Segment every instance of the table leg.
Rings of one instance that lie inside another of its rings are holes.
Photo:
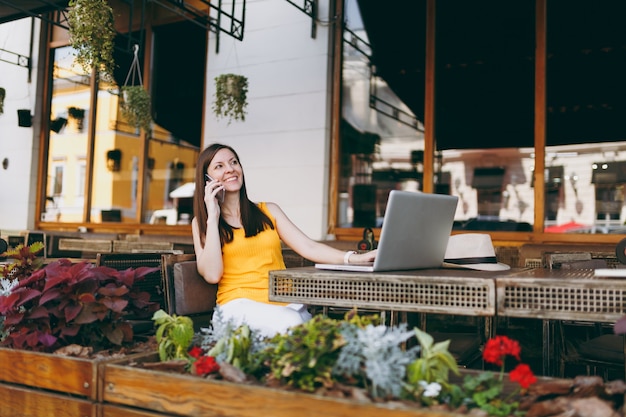
[[[554,321],[545,319],[542,322],[542,370],[543,376],[550,376],[554,375],[553,370],[553,357],[555,352],[554,345],[553,334],[554,336]]]
[[[624,377],[626,381],[626,334],[625,334],[623,335],[622,336],[622,341],[624,356]]]

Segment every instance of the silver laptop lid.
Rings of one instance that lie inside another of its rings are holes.
[[[420,269],[440,267],[444,258],[448,240],[451,233],[456,209],[459,197],[447,195],[391,190],[384,218],[377,254],[374,264],[374,271]]]

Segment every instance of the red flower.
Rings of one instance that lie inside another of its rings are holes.
[[[501,366],[506,355],[514,356],[519,362],[521,349],[518,342],[505,336],[497,336],[488,340],[483,351],[483,358],[486,362]]]
[[[203,350],[199,347],[197,346],[195,346],[188,351],[190,352],[188,352],[191,357],[198,359],[203,354]]]
[[[215,372],[219,371],[219,366],[215,360],[215,358],[211,356],[201,356],[194,362],[193,367],[193,372],[197,375],[203,376]]]
[[[536,382],[536,378],[530,368],[527,364],[520,364],[509,373],[509,379],[513,382],[518,382],[522,388],[527,388],[531,385]]]

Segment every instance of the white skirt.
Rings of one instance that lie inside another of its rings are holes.
[[[224,305],[220,305],[220,310],[224,321],[231,321],[235,326],[239,326],[245,323],[255,332],[265,337],[271,337],[278,333],[284,333],[289,328],[308,321],[312,317],[303,304],[291,304],[284,306],[270,304],[259,302],[243,298],[230,301]]]

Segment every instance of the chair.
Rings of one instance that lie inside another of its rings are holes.
[[[166,305],[162,271],[162,255],[159,253],[98,253],[96,259],[96,265],[110,267],[119,271],[123,271],[129,268],[148,267],[156,267],[158,270],[145,276],[145,278],[135,283],[135,288],[141,291],[147,291],[150,295],[150,301],[158,303],[161,309]],[[128,320],[132,322],[134,334],[140,334],[151,333],[154,329],[154,323],[150,320],[144,318],[128,317]]]
[[[561,334],[559,338],[561,342],[560,351],[560,362],[559,377],[566,377],[566,365],[579,366],[586,368],[587,374],[600,375],[606,380],[611,379],[610,374],[614,372],[617,378],[622,379],[626,377],[624,336],[609,333],[611,327],[597,323],[593,325],[576,323],[574,325],[580,328],[585,325],[595,335],[578,342],[573,342],[569,340],[566,334]],[[567,329],[568,324],[561,322],[559,325],[559,331],[564,333]]]
[[[176,312],[175,303],[174,274],[174,267],[178,262],[195,261],[195,254],[162,254],[162,272],[165,297],[165,304],[162,308],[170,314]]]
[[[193,319],[195,328],[205,327],[209,325],[216,302],[217,284],[208,284],[198,272],[194,254],[172,255],[173,254],[163,255],[163,267],[167,305],[169,314],[185,315]]]
[[[585,367],[588,374],[598,375],[600,370],[604,379],[608,380],[610,371],[616,371],[621,379],[626,378],[625,356],[626,358],[625,339],[624,335],[616,335],[612,333],[612,324],[606,323],[575,322],[557,321],[558,330],[559,376],[565,377],[567,365],[576,365]],[[587,261],[571,261],[558,266],[563,269],[585,269],[606,268],[609,262],[605,259],[591,259]],[[574,338],[568,337],[567,330],[571,333],[576,333]]]
[[[160,308],[166,309],[165,289],[162,265],[162,253],[99,253],[96,258],[96,266],[106,266],[121,271],[131,268],[146,267],[155,267],[159,270],[146,275],[145,279],[136,283],[137,288],[150,293],[150,300],[159,304]]]

